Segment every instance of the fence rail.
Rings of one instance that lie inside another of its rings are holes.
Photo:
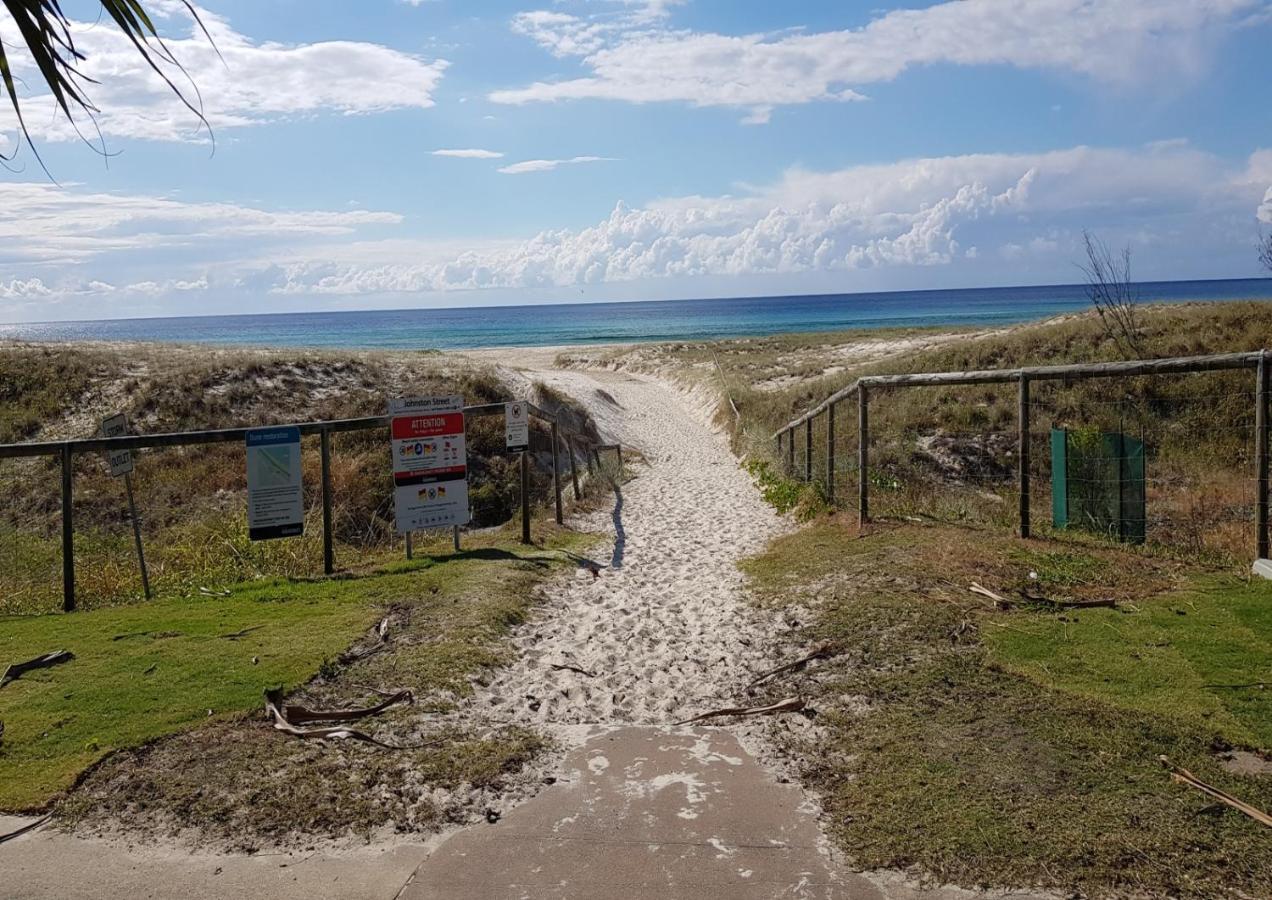
[[[855,395],[858,402],[858,514],[861,525],[870,521],[869,458],[869,406],[877,390],[924,386],[1018,384],[1017,443],[1017,478],[1019,489],[1019,532],[1022,537],[1030,536],[1030,389],[1032,382],[1075,381],[1080,379],[1254,370],[1255,456],[1255,558],[1269,557],[1269,399],[1272,394],[1272,360],[1267,349],[1259,351],[1185,357],[1000,369],[863,376],[773,432],[778,460],[785,459],[788,472],[796,471],[795,441],[798,430],[804,431],[803,480],[814,481],[814,421],[826,417],[826,493],[833,502],[835,496],[834,467],[835,406]]]
[[[61,523],[63,610],[75,610],[74,517],[74,457],[81,454],[239,442],[243,442],[248,432],[261,427],[297,427],[302,436],[320,436],[324,574],[331,575],[335,569],[332,518],[331,454],[330,439],[331,434],[388,428],[392,417],[384,415],[357,418],[153,434],[89,438],[0,445],[0,459],[58,457],[61,465]],[[620,444],[598,444],[585,435],[564,431],[556,417],[534,404],[527,403],[528,412],[551,427],[553,489],[556,523],[563,523],[563,510],[560,462],[563,442],[569,463],[575,500],[582,496],[575,464],[575,444],[583,446],[589,472],[594,458],[599,468],[601,451],[615,451],[621,472],[622,452]],[[521,539],[523,543],[531,543],[530,526],[531,513],[528,451],[520,451],[521,479],[520,489]],[[497,415],[504,412],[506,403],[500,402],[464,407],[465,417]]]

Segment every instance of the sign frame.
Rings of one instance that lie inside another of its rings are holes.
[[[302,476],[301,434],[298,426],[277,426],[251,429],[246,432],[245,443],[248,490],[247,512],[250,541],[259,541],[301,536],[304,531],[304,506]]]
[[[524,401],[512,401],[505,404],[505,426],[506,448],[508,452],[522,452],[529,449],[529,405]]]
[[[391,399],[389,403],[391,456],[394,485],[395,526],[397,533],[406,535],[419,530],[467,525],[471,519],[468,497],[468,477],[465,415],[462,395]]]

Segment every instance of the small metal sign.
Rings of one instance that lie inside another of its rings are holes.
[[[118,477],[130,474],[134,471],[132,455],[128,449],[109,451],[106,455],[112,477]],[[109,417],[103,420],[101,426],[102,437],[113,438],[125,436],[128,432],[128,427],[126,415],[121,413]]]
[[[302,468],[300,430],[296,426],[250,429],[246,435],[249,539],[255,541],[303,535],[304,508],[301,472]]]
[[[508,450],[514,452],[524,451],[528,449],[529,441],[529,426],[528,405],[523,401],[515,401],[505,404],[506,445]]]

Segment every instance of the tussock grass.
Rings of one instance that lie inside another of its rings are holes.
[[[819,714],[817,737],[789,740],[809,782],[821,791],[833,838],[862,867],[916,867],[939,880],[971,885],[1044,886],[1096,896],[1266,896],[1272,888],[1263,826],[1171,781],[1156,761],[1159,753],[1256,806],[1272,808],[1272,785],[1264,778],[1234,775],[1221,768],[1215,752],[1237,746],[1267,753],[1272,747],[1272,710],[1260,692],[1215,686],[1265,681],[1272,661],[1272,585],[1205,573],[1147,551],[1120,550],[1092,542],[1019,542],[997,530],[909,526],[881,529],[864,537],[826,517],[743,564],[758,603],[812,608],[801,643],[833,642],[841,654],[771,690],[808,696]],[[1055,599],[1118,598],[1119,610],[1056,611],[1037,604],[999,611],[966,590],[973,579],[1005,595],[1024,585]]]

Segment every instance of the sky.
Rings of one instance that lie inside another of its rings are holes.
[[[0,150],[12,158],[0,175],[0,322],[230,313],[797,294],[1079,282],[1083,230],[1132,253],[1132,275],[1145,280],[1259,276],[1255,245],[1262,227],[1272,229],[1272,113],[1266,87],[1272,72],[1272,0],[956,0],[939,3],[713,0],[210,0],[195,6],[202,28],[178,0],[146,0],[167,46],[185,70],[165,70],[203,117],[183,105],[87,0],[64,0],[97,113],[70,121],[57,113],[10,20],[0,12],[0,39],[11,58],[35,152],[23,143],[11,108],[0,103]]]

